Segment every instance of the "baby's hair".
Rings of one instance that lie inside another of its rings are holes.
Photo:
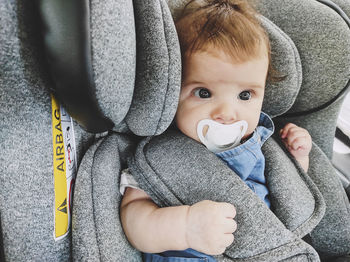
[[[273,82],[280,78],[276,75],[276,71],[271,67],[270,43],[266,32],[260,24],[257,18],[257,13],[251,5],[245,0],[191,0],[185,7],[176,22],[176,26],[180,43],[182,57],[183,61],[188,56],[197,51],[208,51],[213,48],[221,50],[230,55],[233,60],[239,62],[244,62],[267,55],[269,61],[268,80]]]

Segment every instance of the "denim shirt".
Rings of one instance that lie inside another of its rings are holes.
[[[220,158],[248,185],[258,196],[258,197],[264,201],[269,208],[271,205],[268,196],[269,192],[267,187],[264,173],[265,165],[265,159],[263,153],[262,155],[261,147],[266,140],[274,133],[274,125],[272,119],[265,113],[261,112],[259,122],[257,127],[250,138],[242,144],[229,150],[215,154]]]

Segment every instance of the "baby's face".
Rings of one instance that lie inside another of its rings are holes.
[[[178,128],[186,135],[200,142],[196,131],[198,122],[204,119],[210,119],[223,124],[231,124],[237,121],[244,120],[248,122],[248,129],[243,139],[252,134],[258,123],[263,101],[266,78],[268,67],[268,57],[263,56],[259,58],[242,63],[234,63],[231,57],[218,50],[214,53],[202,52],[196,52],[187,57],[184,63],[183,78],[180,98],[175,120]]]

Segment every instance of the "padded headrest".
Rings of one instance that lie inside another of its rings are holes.
[[[292,108],[288,111],[288,115],[293,116],[302,115],[323,109],[332,103],[343,95],[349,83],[350,59],[350,39],[349,20],[339,7],[333,4],[342,0],[332,1],[325,0],[313,1],[285,0],[281,2],[280,0],[262,0],[257,2],[259,11],[266,17],[277,24],[294,42],[298,50],[302,62],[303,74],[303,82],[296,100]]]
[[[164,0],[143,0],[141,1],[134,1],[137,43],[137,60],[136,81],[135,85],[134,96],[130,110],[126,118],[126,122],[130,130],[137,135],[144,136],[157,135],[165,131],[172,121],[176,112],[181,84],[181,54],[176,31],[172,17],[168,7]]]
[[[56,90],[52,90],[64,105],[69,113],[88,131],[96,133],[108,130],[122,121],[127,113],[131,103],[134,85],[136,53],[134,20],[132,2],[125,0],[118,1],[110,0],[101,1],[93,0],[81,0],[77,1],[65,0],[59,0],[43,1],[38,1],[43,24],[44,38],[49,66]]]
[[[175,114],[179,95],[181,72],[180,52],[176,32],[170,12],[167,5],[163,0],[155,1],[136,1],[133,8],[132,1],[127,0],[119,1],[109,0],[105,1],[87,0],[74,1],[66,0],[54,0],[50,1],[39,1],[45,29],[45,41],[50,69],[57,88],[53,91],[65,106],[68,112],[84,127],[89,131],[97,133],[111,129],[123,132],[131,131],[137,135],[144,136],[160,134],[170,125]]]
[[[282,30],[269,20],[263,16],[260,16],[260,21],[262,25],[268,33],[271,45],[271,53],[272,65],[279,73],[285,77],[282,81],[274,83],[267,82],[266,87],[263,105],[263,111],[274,117],[282,114],[289,110],[293,105],[301,87],[302,79],[302,69],[299,54],[293,42]]]

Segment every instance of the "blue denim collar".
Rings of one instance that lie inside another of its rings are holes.
[[[259,134],[261,141],[261,146],[274,132],[274,128],[275,130],[274,124],[272,120],[266,113],[262,112],[261,112],[257,128],[256,129],[254,132],[255,134],[256,132]]]

